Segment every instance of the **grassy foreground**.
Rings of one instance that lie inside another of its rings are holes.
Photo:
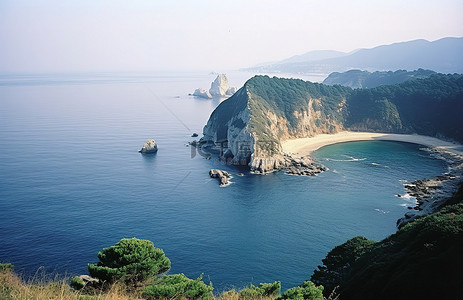
[[[144,299],[142,292],[142,288],[130,288],[122,283],[115,283],[105,290],[96,290],[90,294],[84,294],[83,292],[77,291],[71,288],[67,279],[60,280],[34,279],[26,282],[13,272],[12,268],[4,267],[6,265],[0,265],[0,278],[0,299],[5,300],[32,300],[53,300],[57,299],[76,300],[140,300]],[[260,300],[272,300],[276,298],[272,296],[254,296],[248,295],[244,297],[240,291],[231,290],[222,293],[220,296],[212,298],[219,300],[259,299]],[[180,296],[173,299],[185,299],[185,297]]]

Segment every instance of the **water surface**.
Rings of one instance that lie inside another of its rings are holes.
[[[215,290],[281,280],[284,289],[297,285],[306,280],[331,248],[359,234],[378,241],[396,231],[395,223],[413,203],[394,195],[405,193],[403,182],[434,176],[447,171],[445,163],[432,157],[416,145],[395,142],[373,141],[338,144],[325,147],[314,153],[314,157],[330,169],[316,177],[298,177],[279,172],[263,176],[246,173],[243,177],[235,176],[242,171],[196,155],[193,159],[187,143],[193,132],[201,133],[210,114],[220,101],[199,99],[188,96],[197,87],[207,88],[216,75],[196,73],[176,74],[107,74],[0,76],[0,261],[13,263],[17,270],[28,276],[44,265],[47,270],[71,275],[87,273],[87,264],[96,261],[98,251],[115,243],[125,236],[152,240],[172,261],[171,273],[184,273],[193,279],[203,273],[206,281],[212,280]],[[231,186],[222,189],[216,180],[208,177],[210,168],[222,168],[234,176]],[[137,152],[147,138],[155,138],[160,148],[156,155],[142,155]],[[249,74],[230,74],[231,84],[241,85]]]

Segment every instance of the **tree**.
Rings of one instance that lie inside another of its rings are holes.
[[[364,237],[357,236],[332,249],[322,261],[325,266],[318,266],[318,270],[314,270],[311,280],[316,284],[325,286],[325,294],[329,294],[337,286],[341,284],[350,270],[352,265],[359,257],[372,248],[375,242]]]
[[[91,276],[107,282],[113,282],[120,279],[128,281],[142,281],[161,273],[165,272],[170,269],[171,264],[170,260],[166,257],[162,249],[155,248],[151,241],[133,238],[131,239],[123,239],[109,248],[105,248],[97,254],[100,261],[96,264],[89,264],[88,269]]]

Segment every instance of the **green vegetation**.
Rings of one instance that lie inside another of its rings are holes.
[[[14,271],[14,266],[10,263],[1,263],[0,266],[0,272],[1,272],[12,271],[10,272]]]
[[[71,279],[70,285],[73,289],[77,290],[80,290],[84,288],[85,287],[85,283],[82,278],[76,276],[72,278]]]
[[[206,285],[202,280],[202,276],[194,280],[188,278],[183,274],[177,274],[175,275],[168,275],[157,278],[145,288],[143,294],[149,298],[158,299],[181,299],[185,298],[192,299],[213,299],[212,289],[213,290],[212,284]]]
[[[332,85],[340,85],[353,88],[372,88],[384,85],[389,85],[398,84],[413,79],[425,78],[437,73],[435,71],[419,69],[414,71],[398,70],[394,72],[392,71],[377,71],[372,73],[367,71],[355,70],[350,70],[344,73],[334,72],[329,75],[323,82],[323,84]]]
[[[362,89],[354,90],[348,98],[347,107],[349,112],[344,125],[353,130],[378,131],[400,133],[415,133],[432,136],[443,136],[463,143],[463,129],[462,119],[460,115],[463,110],[463,75],[450,75],[436,74],[424,79],[409,80],[399,85],[383,86],[372,89]]]
[[[122,279],[129,281],[142,281],[161,273],[165,272],[170,269],[170,260],[164,254],[163,250],[154,247],[153,243],[149,241],[134,238],[130,239],[123,239],[116,244],[108,248],[103,249],[98,255],[100,262],[96,264],[89,264],[88,269],[91,276],[110,283]]]
[[[340,86],[327,86],[322,84],[314,83],[297,79],[291,79],[263,76],[255,76],[246,82],[245,87],[251,95],[251,99],[256,102],[252,105],[261,105],[266,109],[271,109],[277,116],[282,117],[288,120],[289,129],[294,130],[297,126],[299,121],[294,112],[306,112],[308,109],[309,99],[321,99],[321,105],[317,107],[321,110],[321,116],[320,121],[324,124],[331,121],[338,122],[343,121],[343,113],[339,110],[339,106],[352,89]],[[252,120],[257,123],[264,121],[265,115],[260,114],[263,110],[252,110],[256,118]],[[263,119],[259,119],[260,115]]]
[[[315,270],[311,278],[312,281],[317,284],[323,284],[325,290],[325,294],[331,293],[334,289],[337,286],[344,280],[345,280],[349,270],[350,265],[354,262],[372,247],[376,243],[373,241],[359,236],[353,238],[331,250],[327,255],[325,259],[322,260],[324,266],[318,266],[318,270]]]
[[[463,257],[461,253],[463,246],[463,201],[462,185],[458,194],[450,199],[456,204],[446,206],[436,213],[419,218],[405,225],[394,234],[380,242],[374,243],[364,238],[357,237],[333,249],[323,261],[325,265],[315,272],[311,279],[317,284],[321,284],[328,287],[340,286],[339,292],[344,299],[459,299],[461,282],[463,278],[459,271],[463,268]]]
[[[240,291],[239,296],[240,299],[253,299],[265,297],[270,297],[275,298],[280,296],[281,290],[281,281],[277,281],[273,283],[260,283],[259,286],[255,286],[251,284],[249,287],[244,289]]]
[[[313,282],[309,281],[305,281],[301,286],[289,289],[282,295],[280,299],[294,299],[301,300],[305,299],[316,300],[322,300],[324,299],[323,294],[323,290],[324,290],[323,286],[316,286]]]
[[[385,77],[392,76],[412,78],[402,83],[393,85],[384,85],[368,89],[354,89],[337,85],[331,86],[294,79],[288,79],[264,76],[256,76],[248,80],[242,88],[230,98],[220,104],[212,114],[206,127],[205,138],[215,140],[231,140],[238,136],[228,137],[229,129],[232,125],[235,130],[246,130],[254,139],[254,149],[255,157],[273,156],[281,153],[281,140],[291,138],[313,136],[322,133],[334,133],[341,130],[398,133],[413,133],[450,139],[463,142],[463,120],[460,115],[463,110],[463,75],[455,74],[444,75],[422,70],[411,73],[403,71],[383,74]],[[250,115],[249,120],[239,118],[246,109],[250,110],[243,115]],[[380,78],[382,73],[375,74]]]

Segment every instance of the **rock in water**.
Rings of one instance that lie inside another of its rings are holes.
[[[157,145],[154,139],[147,139],[147,140],[144,144],[141,150],[139,150],[140,153],[144,153],[147,154],[152,153],[156,153],[158,149]]]
[[[212,82],[211,87],[209,91],[212,96],[217,96],[221,97],[233,95],[236,91],[237,89],[234,87],[230,87],[228,81],[228,80],[225,74],[219,74],[216,79]]]
[[[229,180],[231,177],[231,175],[227,172],[222,170],[216,169],[211,169],[209,173],[210,177],[213,178],[219,178],[221,186],[229,184]]]
[[[209,91],[207,91],[201,88],[199,88],[194,91],[193,96],[209,99],[213,98],[212,97],[212,96]]]

